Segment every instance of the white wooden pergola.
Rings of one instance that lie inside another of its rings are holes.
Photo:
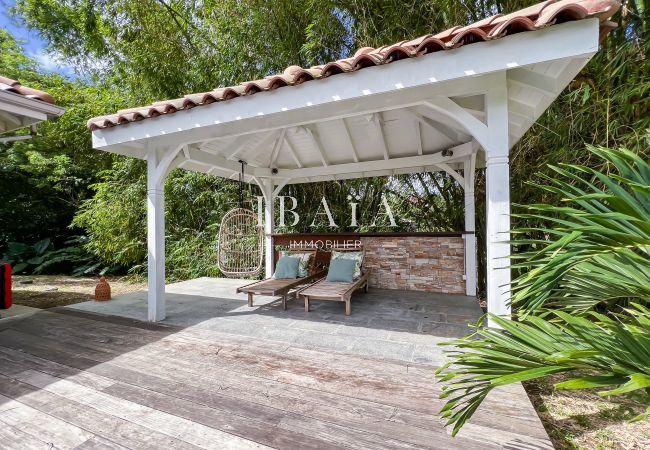
[[[257,183],[265,196],[266,269],[269,275],[272,264],[273,200],[286,184],[431,171],[447,171],[465,188],[465,231],[475,231],[474,169],[486,168],[487,303],[489,312],[509,317],[510,256],[509,234],[510,228],[509,151],[599,49],[599,18],[589,18],[484,42],[342,74],[307,83],[210,104],[178,112],[93,131],[94,148],[148,160],[148,319],[157,322],[165,317],[164,177],[172,168],[180,168],[235,179],[240,169],[238,160],[247,161],[245,182]],[[466,282],[468,295],[476,295],[476,246],[474,234],[466,234]]]

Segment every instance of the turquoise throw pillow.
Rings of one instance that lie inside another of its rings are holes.
[[[361,267],[363,262],[364,256],[364,251],[332,251],[331,260],[344,259],[353,260],[355,263],[354,280],[358,279],[361,275]]]
[[[331,282],[338,282],[351,283],[353,280],[355,269],[356,264],[354,260],[350,259],[335,259],[331,261],[326,279],[326,281]]]
[[[293,279],[297,278],[299,269],[300,262],[300,258],[286,256],[282,256],[279,260],[276,266],[276,270],[274,276],[275,279]]]

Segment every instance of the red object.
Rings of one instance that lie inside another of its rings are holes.
[[[9,263],[0,264],[0,309],[9,309],[12,304],[12,288],[11,271],[11,267]]]

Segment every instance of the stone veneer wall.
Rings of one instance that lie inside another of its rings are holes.
[[[428,237],[416,236],[402,236],[360,237],[366,251],[364,266],[370,273],[370,287],[459,294],[465,294],[464,265],[464,239],[460,237]]]

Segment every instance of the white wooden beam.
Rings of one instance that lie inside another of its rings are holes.
[[[435,165],[447,173],[459,183],[461,187],[465,187],[465,181],[463,176],[462,176],[455,170],[445,163],[439,163]]]
[[[274,181],[270,178],[260,178],[257,179],[265,200],[264,203],[264,216],[265,248],[265,277],[270,278],[273,274],[273,257],[274,255],[272,241],[272,235],[274,231]]]
[[[273,168],[274,167],[281,148],[285,140],[286,128],[282,128],[273,148],[270,159],[269,168]]]
[[[350,173],[367,172],[429,166],[433,166],[452,161],[461,160],[471,154],[474,150],[474,145],[470,142],[452,148],[453,155],[448,157],[443,156],[441,152],[433,154],[418,156],[395,158],[387,160],[363,161],[365,162],[339,164],[325,167],[313,167],[298,169],[279,169],[277,176],[279,177],[296,179],[301,178],[322,176],[326,175],[330,176]]]
[[[282,133],[282,129],[278,130],[274,130],[265,135],[260,141],[253,146],[249,153],[251,154],[255,154],[265,147],[269,145],[273,142],[277,142],[277,140],[279,133]],[[245,145],[242,145],[237,148],[238,149],[227,157],[232,160],[236,158],[241,152],[245,147]]]
[[[417,150],[417,154],[421,156],[423,153],[423,144],[422,140],[421,123],[419,120],[414,120],[413,122],[415,129],[415,133]]]
[[[357,151],[352,139],[347,123],[345,119],[337,119],[340,125],[343,130],[343,134],[348,146],[349,151],[352,155],[354,162],[359,162],[359,159]]]
[[[487,142],[487,129],[486,125],[452,100],[446,97],[437,97],[427,101],[423,102],[423,104],[440,113],[446,115],[454,120],[476,139],[485,149]]]
[[[300,168],[304,167],[303,163],[302,162],[298,156],[288,135],[285,135],[285,142],[294,161],[297,167]]]
[[[181,148],[177,148],[172,151],[164,151],[168,149],[149,149],[147,159],[147,214],[148,232],[147,236],[148,246],[148,258],[147,262],[148,280],[148,320],[152,322],[163,320],[166,314],[165,309],[165,223],[164,179],[171,165]]]
[[[4,118],[7,121],[12,123],[18,127],[21,127],[23,124],[20,118],[20,117],[17,116],[4,111],[0,111],[0,118]]]
[[[459,131],[452,128],[443,123],[439,120],[434,119],[429,116],[425,116],[412,108],[405,108],[404,111],[405,111],[420,123],[442,134],[453,143],[457,142],[463,139]]]
[[[383,153],[384,160],[390,160],[390,155],[386,139],[384,132],[383,121],[383,117],[381,112],[377,112],[379,113],[372,114],[371,119],[375,127],[377,135],[379,139],[381,149]]]
[[[216,155],[220,155],[229,158],[234,157],[243,150],[246,146],[256,135],[254,134],[250,134],[248,135],[238,136],[233,139],[230,143],[223,148],[215,152]],[[208,144],[212,141],[207,141],[206,144]]]
[[[280,193],[284,187],[288,184],[290,180],[289,178],[284,178],[286,179],[281,179],[277,185],[275,187],[272,194],[275,199]]]
[[[550,97],[555,98],[558,94],[557,80],[554,78],[532,70],[527,68],[518,68],[507,71],[508,83],[513,85],[520,86],[527,90],[534,90]]]
[[[232,171],[238,173],[240,172],[240,165],[236,162],[211,153],[199,150],[194,147],[190,146],[187,150],[189,156],[188,161],[191,161],[217,168]],[[254,168],[253,170],[255,174],[261,175],[264,169]],[[270,175],[270,170],[266,172]],[[260,170],[259,174],[256,170]]]
[[[319,156],[324,167],[329,166],[329,161],[327,157],[326,153],[319,138],[318,133],[315,127],[307,126],[303,126],[305,127],[301,127],[306,133],[310,138],[314,147],[319,155]]]

